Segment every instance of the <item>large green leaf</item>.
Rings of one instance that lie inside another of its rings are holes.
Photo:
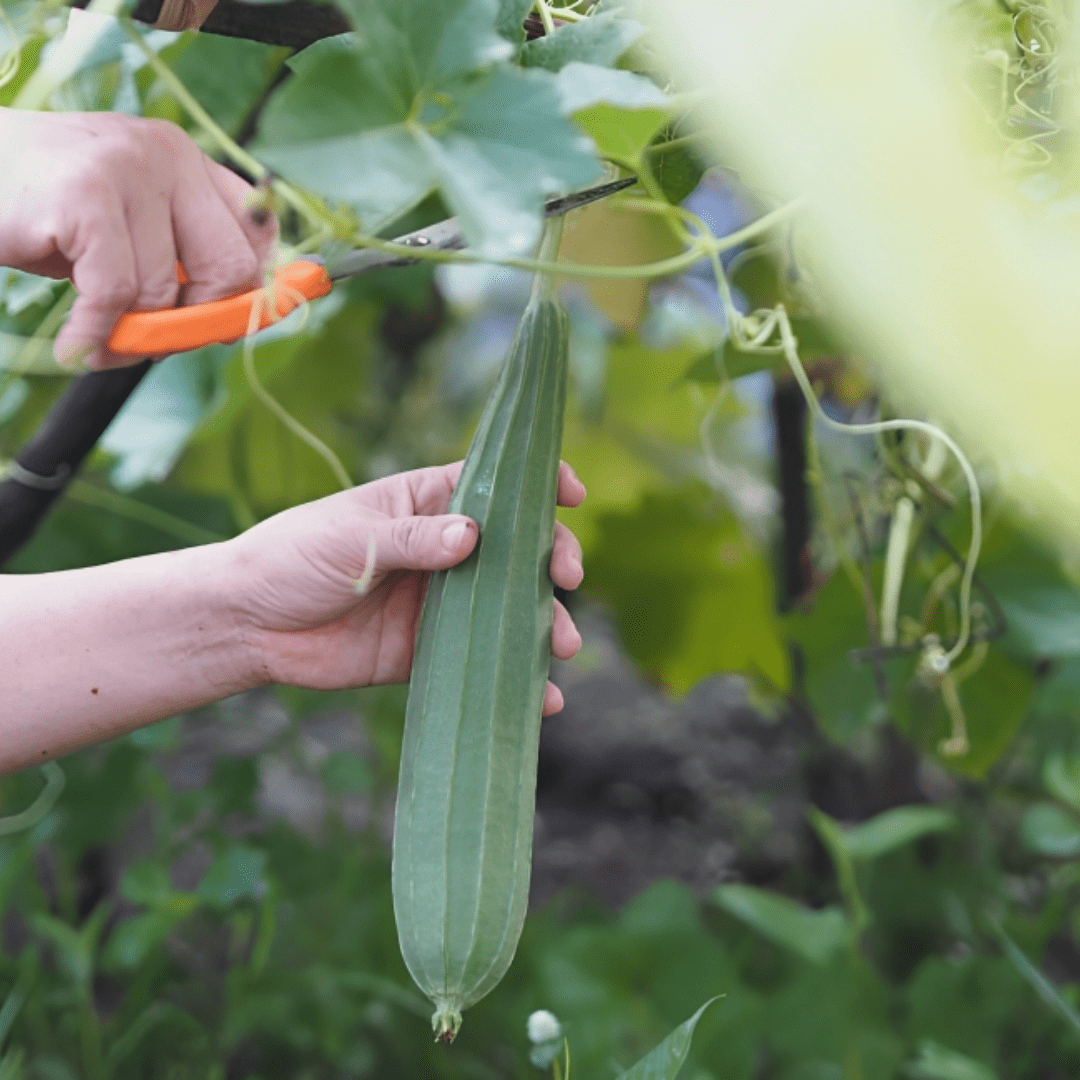
[[[620,1075],[619,1080],[674,1080],[685,1061],[694,1031],[705,1010],[718,999],[714,998],[700,1007],[691,1017],[673,1031],[664,1040],[633,1066]]]
[[[814,911],[783,896],[746,885],[733,884],[719,887],[710,896],[715,903],[774,942],[819,965],[826,965],[837,952],[850,943],[853,931],[843,912],[835,906]]]
[[[869,664],[849,662],[848,654],[851,649],[865,647],[868,642],[866,615],[862,599],[844,574],[838,572],[814,598],[810,609],[792,614],[786,621],[788,631],[801,650],[803,658],[803,691],[820,725],[834,739],[844,741],[864,726],[884,717],[887,705],[877,697],[873,669]]]
[[[1028,714],[1033,688],[1033,677],[1030,670],[1012,661],[997,648],[992,647],[980,667],[959,685],[959,699],[964,712],[970,749],[967,753],[942,759],[953,769],[973,777],[982,777],[1007,749]],[[915,679],[900,687],[900,694],[895,699],[893,716],[898,725],[925,751],[938,752],[941,741],[950,735],[951,723],[940,691],[924,689]]]
[[[498,5],[499,11],[495,25],[497,32],[502,36],[516,45],[520,45],[524,42],[526,37],[523,25],[524,20],[532,9],[534,0],[500,0]]]
[[[557,80],[562,110],[590,135],[602,155],[628,164],[635,164],[670,116],[666,96],[650,80],[632,73],[574,61],[560,71]]]
[[[122,408],[101,439],[101,448],[118,458],[110,476],[114,484],[123,490],[131,490],[146,482],[163,480],[182,452],[191,435],[216,404],[223,391],[220,380],[231,351],[222,346],[211,346],[206,349],[171,357],[151,369]]]
[[[256,517],[335,492],[339,486],[324,459],[292,433],[255,396],[244,375],[239,351],[235,350],[225,373],[226,392],[222,406],[208,417],[189,442],[175,472],[176,479],[193,488],[229,497]],[[267,342],[255,349],[255,366],[264,385],[299,420],[344,458],[350,470],[358,465],[360,433],[344,419],[357,414],[372,347],[373,310],[364,304],[351,304],[340,310],[316,335]]]
[[[1008,629],[1003,645],[1011,655],[1021,660],[1064,659],[1080,656],[1080,591],[1064,572],[1060,559],[1007,520],[999,520],[987,540],[986,549],[980,562],[980,575],[996,597],[1004,612]]]
[[[1056,797],[1080,811],[1080,759],[1074,756],[1068,757],[1058,751],[1046,758],[1043,769],[1043,782],[1047,790]]]
[[[289,52],[285,49],[243,39],[210,34],[186,35],[177,49],[178,55],[170,58],[173,71],[198,101],[206,107],[219,125],[230,134],[236,134],[264,94]]]
[[[647,496],[634,512],[600,517],[598,542],[588,550],[586,568],[587,585],[612,605],[623,639],[634,658],[678,693],[686,691],[702,678],[720,671],[739,671],[763,677],[772,687],[785,688],[788,682],[787,655],[778,633],[770,575],[760,551],[745,535],[734,515],[698,489]]]
[[[570,23],[560,27],[553,33],[528,42],[521,51],[521,62],[527,66],[538,66],[556,72],[572,61],[610,67],[644,34],[644,27],[634,20],[625,18],[616,12],[604,12],[577,23]]]
[[[348,7],[359,33],[319,43],[293,60],[294,78],[277,91],[264,113],[257,151],[269,166],[327,197],[351,205],[366,231],[378,231],[436,189],[460,218],[471,245],[491,255],[528,251],[539,237],[544,198],[588,185],[601,175],[592,147],[562,115],[553,75],[499,65],[512,54],[512,47],[495,29],[505,24],[495,0],[439,0],[421,5],[403,0],[354,0]]]

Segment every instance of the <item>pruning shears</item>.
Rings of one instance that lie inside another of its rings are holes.
[[[352,250],[327,267],[315,257],[303,257],[277,270],[269,287],[188,307],[126,313],[117,323],[108,342],[109,349],[118,354],[133,356],[165,355],[194,349],[214,343],[231,343],[245,336],[252,325],[259,330],[277,321],[303,303],[328,294],[336,281],[384,268],[407,265],[419,260],[370,248]],[[462,250],[467,244],[458,219],[451,218],[401,236],[392,241],[397,245],[434,250]],[[553,218],[611,195],[637,183],[631,176],[546,202],[544,218]],[[253,324],[253,306],[260,305]]]

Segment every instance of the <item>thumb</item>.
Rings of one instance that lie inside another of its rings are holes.
[[[386,572],[399,569],[432,571],[446,569],[462,561],[475,547],[479,534],[478,526],[471,518],[457,514],[431,516],[413,516],[388,519],[374,526],[377,571]]]

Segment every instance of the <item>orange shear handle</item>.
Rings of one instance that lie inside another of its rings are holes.
[[[128,312],[119,319],[108,341],[108,348],[116,354],[142,357],[177,353],[199,348],[208,344],[234,342],[248,334],[253,304],[262,293],[258,330],[265,328],[297,308],[303,300],[313,300],[330,292],[333,284],[324,267],[310,260],[298,260],[276,271],[273,282],[269,287],[202,304],[163,310]],[[183,284],[186,275],[178,268],[178,276]]]

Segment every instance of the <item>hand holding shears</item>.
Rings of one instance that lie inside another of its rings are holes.
[[[286,315],[302,303],[328,294],[336,281],[388,267],[405,265],[416,260],[402,254],[360,248],[345,255],[328,267],[314,259],[300,259],[279,269],[267,287],[196,305],[162,310],[130,312],[121,317],[107,343],[113,354],[136,357],[181,352],[213,343],[230,343],[246,335],[252,325],[262,329]],[[451,218],[401,236],[393,242],[400,246],[432,250],[463,249],[467,243],[455,218]],[[626,178],[547,202],[544,216],[553,218],[624,189],[636,182],[633,178]],[[253,318],[252,308],[258,303],[260,309]]]

